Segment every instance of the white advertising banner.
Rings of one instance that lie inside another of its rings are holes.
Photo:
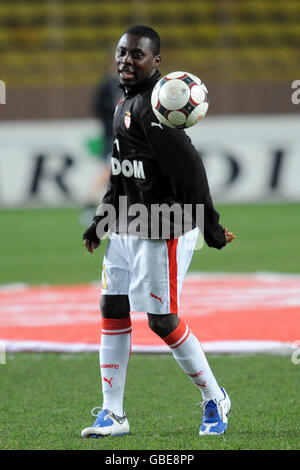
[[[188,132],[204,161],[214,199],[223,202],[245,202],[300,201],[300,119],[298,115],[278,115],[276,116],[265,116],[211,117],[192,128]]]
[[[101,171],[100,160],[92,155],[91,148],[94,141],[99,137],[100,127],[98,123],[92,120],[68,120],[66,121],[54,121],[2,123],[0,127],[0,206],[5,207],[42,206],[59,206],[81,204],[85,202],[90,186],[97,172]]]
[[[300,201],[300,120],[298,115],[267,116],[207,117],[197,125],[187,131],[204,161],[213,197],[215,202],[234,203],[247,202]],[[44,206],[53,207],[70,205],[85,204],[89,189],[95,178],[97,172],[101,171],[99,158],[94,155],[93,145],[99,138],[101,130],[97,121],[92,120],[80,120],[25,122],[5,122],[0,124],[0,207],[40,207]]]

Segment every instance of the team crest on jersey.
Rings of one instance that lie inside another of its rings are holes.
[[[129,110],[128,109],[125,113],[124,122],[126,128],[129,129],[131,122],[131,114]]]

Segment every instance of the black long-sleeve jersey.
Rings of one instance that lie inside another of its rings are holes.
[[[139,214],[132,215],[137,207],[142,204],[148,211],[149,218],[142,220],[139,229],[141,237],[154,238],[150,220],[151,208],[164,205],[168,207],[178,204],[181,208],[188,207],[192,221],[192,225],[187,223],[187,229],[179,233],[178,228],[170,216],[170,237],[161,236],[160,230],[158,238],[173,238],[197,226],[196,205],[203,205],[204,211],[204,238],[209,247],[222,248],[226,243],[224,229],[219,223],[219,214],[214,208],[210,193],[205,169],[199,154],[184,130],[172,129],[160,123],[152,111],[151,102],[151,94],[154,86],[161,76],[157,70],[155,74],[142,83],[128,90],[124,90],[124,95],[116,108],[113,125],[114,137],[114,145],[111,164],[111,173],[107,191],[99,208],[97,214],[104,217],[107,212],[105,208],[107,204],[112,205],[116,212],[118,223],[110,227],[112,231],[123,232],[119,225],[120,219],[124,220],[122,210],[129,209],[129,215],[125,223],[127,232],[131,233],[131,227],[137,228],[133,220],[140,220]]]

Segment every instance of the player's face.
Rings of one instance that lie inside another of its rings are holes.
[[[155,71],[157,66],[160,62],[160,56],[154,56],[150,46],[152,41],[148,38],[138,36],[131,34],[124,34],[119,41],[116,50],[115,59],[120,82],[122,85],[130,87],[140,83],[151,76]]]

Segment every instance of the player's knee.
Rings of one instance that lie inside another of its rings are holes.
[[[168,314],[164,315],[152,314],[148,313],[148,323],[151,330],[155,333],[162,338],[163,338],[169,335],[177,326],[179,322],[179,319],[176,314]]]
[[[100,302],[100,308],[101,314],[103,318],[110,318],[119,319],[128,317],[130,313],[130,310],[128,296],[124,295],[102,295]]]

